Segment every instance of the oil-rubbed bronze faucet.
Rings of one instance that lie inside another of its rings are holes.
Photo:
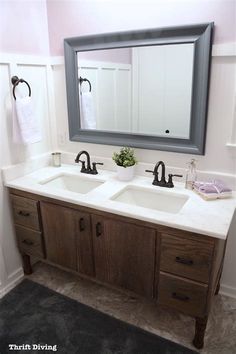
[[[145,172],[148,172],[153,173],[154,177],[154,179],[152,183],[154,185],[162,187],[173,188],[174,186],[172,177],[173,179],[174,175],[176,177],[183,177],[183,175],[175,174],[168,174],[168,180],[166,183],[165,172],[165,165],[163,161],[159,161],[155,166],[154,171],[150,170],[145,170]],[[159,173],[158,172],[159,166],[161,166],[161,178],[159,181],[158,177]]]
[[[93,162],[92,165],[93,166],[91,169],[90,157],[89,153],[87,151],[83,150],[81,151],[80,151],[75,159],[76,164],[77,163],[81,162],[82,164],[81,171],[80,171],[81,173],[92,174],[98,174],[98,172],[96,168],[96,165],[103,165],[103,163]],[[85,154],[87,159],[87,166],[85,166],[85,162],[84,160],[80,160],[81,155],[82,155]]]

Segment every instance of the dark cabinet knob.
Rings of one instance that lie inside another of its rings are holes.
[[[26,239],[25,239],[21,242],[27,245],[28,246],[32,246],[34,244],[33,241]]]
[[[193,263],[193,260],[186,258],[177,256],[175,259],[176,262],[179,263],[186,265],[193,265],[194,261]]]
[[[84,218],[80,218],[79,223],[79,229],[80,231],[84,231],[85,229],[85,222]]]
[[[182,301],[186,302],[187,301],[190,299],[188,296],[175,292],[172,293],[172,298]]]
[[[30,213],[28,212],[22,211],[22,210],[17,213],[20,215],[26,217],[30,216]]]
[[[99,221],[96,225],[96,237],[98,237],[102,235],[102,225]]]

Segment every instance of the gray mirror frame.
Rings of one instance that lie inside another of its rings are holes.
[[[214,23],[209,23],[174,27],[150,29],[93,35],[69,38],[64,39],[64,49],[68,113],[69,131],[70,140],[75,141],[109,145],[128,146],[146,149],[168,151],[184,153],[204,155],[205,149],[206,126],[207,120],[208,99],[210,68],[211,59],[212,37]],[[139,46],[173,44],[194,43],[194,63],[191,112],[190,135],[190,139],[181,139],[139,134],[121,133],[81,129],[80,123],[79,88],[77,61],[77,52],[83,51],[98,50]]]

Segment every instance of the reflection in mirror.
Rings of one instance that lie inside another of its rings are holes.
[[[193,73],[194,47],[192,43],[136,47],[81,52],[77,52],[78,77],[81,78],[79,92],[81,128],[120,132],[173,137],[177,138],[188,139],[190,134],[191,104]]]

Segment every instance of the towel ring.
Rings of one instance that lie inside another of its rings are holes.
[[[91,87],[91,82],[86,78],[79,77],[79,82],[81,86],[83,82],[88,82],[89,86],[89,92],[91,92],[92,86]]]
[[[27,81],[23,80],[25,79],[19,79],[17,76],[13,76],[11,79],[11,81],[13,85],[13,96],[16,101],[15,90],[16,86],[20,83],[24,83],[28,86],[29,92],[29,96],[31,96],[31,90],[30,86]]]

